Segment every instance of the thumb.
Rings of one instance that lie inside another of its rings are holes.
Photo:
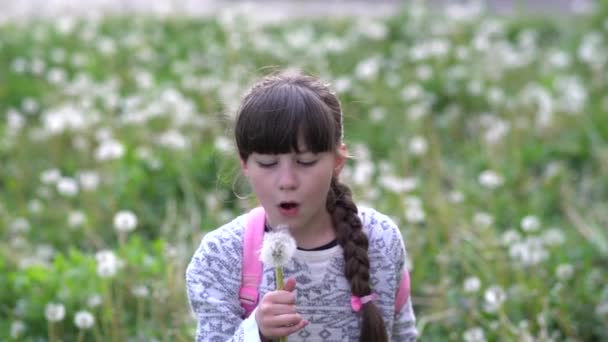
[[[286,291],[291,292],[295,289],[296,283],[295,278],[290,278],[285,282],[284,289]]]

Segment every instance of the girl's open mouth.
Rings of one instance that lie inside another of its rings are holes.
[[[299,211],[299,204],[295,202],[283,202],[279,204],[279,210],[281,214],[288,217],[292,217],[297,215]]]

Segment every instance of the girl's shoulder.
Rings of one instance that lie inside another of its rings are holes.
[[[363,206],[359,206],[358,208],[360,220],[362,221],[363,229],[367,235],[370,243],[370,248],[376,247],[393,249],[400,252],[405,249],[402,233],[394,220],[387,215],[372,208]]]
[[[385,233],[390,235],[397,234],[401,235],[399,229],[394,220],[384,213],[380,212],[373,208],[364,206],[358,206],[358,214],[362,222],[364,230],[370,233],[372,232],[378,234]]]
[[[203,237],[201,243],[201,247],[207,249],[211,248],[211,251],[220,252],[220,251],[225,252],[233,249],[236,251],[240,251],[242,244],[243,236],[247,222],[247,218],[246,214],[242,214],[219,227],[206,233]]]

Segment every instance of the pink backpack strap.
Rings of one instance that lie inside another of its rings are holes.
[[[395,303],[395,311],[396,313],[400,312],[403,307],[407,302],[409,298],[410,292],[410,277],[407,268],[404,268],[404,270],[398,291],[397,292]]]
[[[265,213],[263,207],[258,207],[248,212],[247,223],[244,234],[243,243],[243,257],[242,268],[241,287],[239,293],[239,299],[245,311],[244,318],[248,317],[258,304],[258,289],[261,279],[263,270],[262,263],[259,259],[259,254],[262,244],[264,231]]]

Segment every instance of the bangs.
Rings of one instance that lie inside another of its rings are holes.
[[[246,97],[240,109],[235,128],[236,143],[242,160],[246,160],[251,153],[270,154],[281,154],[295,152],[301,152],[302,147],[305,151],[316,153],[332,151],[337,147],[339,138],[337,125],[333,118],[330,108],[315,93],[308,89],[294,84],[282,83],[263,89],[257,89],[254,96]],[[298,144],[300,139],[304,146]]]

